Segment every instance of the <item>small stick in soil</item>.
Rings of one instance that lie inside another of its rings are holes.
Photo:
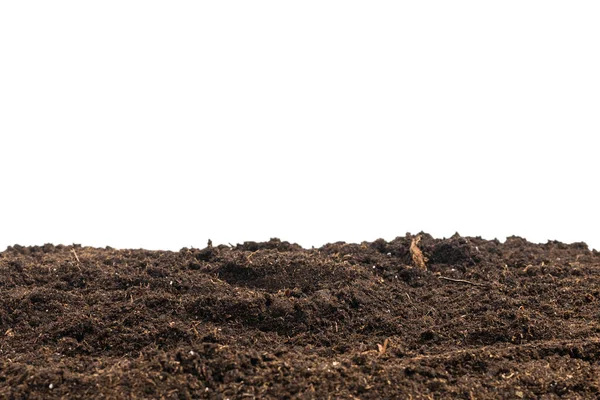
[[[483,285],[473,282],[465,280],[459,279],[455,279],[442,276],[438,276],[438,278],[444,280],[453,282],[464,283],[469,284],[475,286],[483,286]]]
[[[258,252],[259,251],[254,251],[250,253],[246,258],[249,263],[252,264],[252,263],[251,259],[254,254]]]
[[[386,351],[389,343],[389,339],[387,338],[386,338],[383,343],[383,345],[379,344],[377,344],[378,348],[379,355],[381,355],[385,354]]]
[[[410,251],[414,265],[418,267],[423,270],[427,270],[426,262],[428,261],[426,257],[423,254],[421,250],[417,246],[421,239],[420,235],[413,239],[410,245]]]
[[[78,265],[79,270],[81,270],[81,267],[80,266],[81,262],[75,250],[76,249],[72,249],[72,251],[78,264],[77,267]]]

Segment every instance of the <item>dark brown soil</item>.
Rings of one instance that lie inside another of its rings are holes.
[[[557,242],[538,245],[513,236],[504,243],[456,236],[442,240],[423,234],[418,247],[428,260],[426,271],[414,266],[409,247],[414,237],[408,234],[389,242],[381,240],[359,244],[333,243],[314,250],[274,239],[268,242],[181,250],[177,252],[101,249],[77,246],[10,247],[0,255],[0,399],[99,398],[331,399],[454,398],[600,398],[600,254],[581,243],[567,245]]]

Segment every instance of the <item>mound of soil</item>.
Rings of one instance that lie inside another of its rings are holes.
[[[599,398],[600,390],[600,255],[583,244],[533,244],[514,236],[503,242],[456,236],[445,240],[407,234],[389,242],[335,243],[311,250],[276,239],[263,243],[184,249],[178,252],[104,249],[77,246],[12,246],[0,254],[0,398],[59,398],[272,399],[511,398]],[[415,266],[411,247],[416,242],[426,262],[426,269]]]

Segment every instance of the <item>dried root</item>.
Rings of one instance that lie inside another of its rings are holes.
[[[378,350],[379,355],[384,355],[386,352],[389,344],[389,340],[387,337],[382,344],[377,344]]]
[[[421,250],[417,246],[421,239],[421,236],[418,236],[412,240],[410,247],[410,251],[414,265],[419,268],[423,270],[427,270],[426,262],[429,261],[423,254]]]

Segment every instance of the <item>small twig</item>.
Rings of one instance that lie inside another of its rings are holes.
[[[517,373],[513,372],[509,375],[503,374],[501,375],[503,379],[509,379],[513,377],[513,376]]]
[[[246,258],[249,263],[252,264],[252,263],[251,259],[254,254],[258,252],[258,250],[256,251],[254,251],[249,254]]]
[[[383,343],[383,345],[379,344],[377,344],[379,355],[381,355],[385,354],[386,351],[389,343],[389,339],[387,338],[386,338]]]
[[[72,251],[78,263],[80,263],[80,260],[75,250],[76,249],[72,249]]]
[[[438,278],[444,280],[453,282],[464,283],[469,284],[475,286],[483,286],[481,284],[465,280],[459,279],[455,279],[442,276],[438,276]]]
[[[75,250],[76,249],[72,249],[72,251],[78,264],[79,265],[77,265],[80,271],[81,271],[81,267],[80,266],[81,262]]]

